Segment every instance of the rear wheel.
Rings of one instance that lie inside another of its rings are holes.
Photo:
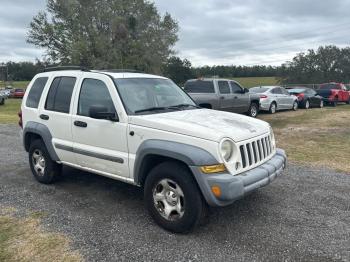
[[[49,184],[54,182],[61,172],[61,166],[52,160],[47,150],[45,145],[42,140],[38,139],[31,143],[29,151],[29,162],[31,170],[36,180],[41,183],[45,184]]]
[[[276,113],[277,107],[276,103],[274,102],[272,102],[269,109],[269,113],[273,114]]]
[[[320,100],[319,108],[323,108],[324,106],[324,101],[322,100]]]
[[[144,189],[144,194],[145,204],[151,216],[155,221],[159,225],[165,229],[173,232],[182,233],[190,231],[199,224],[204,214],[205,214],[206,204],[203,200],[197,185],[190,172],[186,167],[175,162],[165,162],[153,168],[147,177]]]
[[[294,101],[292,109],[293,111],[297,111],[298,107],[298,102],[296,101]]]
[[[336,107],[338,103],[338,97],[335,97],[334,101],[330,104],[334,107]]]
[[[258,112],[258,105],[255,103],[251,103],[250,107],[249,108],[248,115],[255,118],[256,116],[257,118]]]

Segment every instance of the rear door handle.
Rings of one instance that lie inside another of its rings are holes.
[[[221,96],[220,99],[222,99],[222,100],[226,98],[223,96]]]
[[[87,123],[82,121],[74,121],[74,125],[80,127],[86,128],[87,127]]]
[[[239,97],[236,96],[233,98],[237,99]]]
[[[49,116],[44,114],[42,114],[41,113],[40,118],[44,120],[49,120]]]

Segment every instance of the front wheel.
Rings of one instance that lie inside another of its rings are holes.
[[[305,103],[304,107],[305,109],[309,109],[310,108],[310,104],[309,100],[306,100]]]
[[[4,105],[5,103],[5,98],[2,98],[0,101],[0,105]]]
[[[298,102],[296,101],[294,101],[292,109],[293,111],[297,111],[298,107]]]
[[[257,117],[258,113],[258,105],[255,103],[251,103],[250,107],[249,108],[248,114],[249,116],[254,118]]]
[[[182,233],[190,231],[199,224],[205,212],[206,205],[202,198],[201,193],[190,171],[184,166],[175,162],[164,162],[153,168],[146,179],[144,190],[144,194],[145,204],[151,216],[158,225],[171,232]]]

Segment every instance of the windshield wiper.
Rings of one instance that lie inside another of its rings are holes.
[[[163,110],[180,110],[179,108],[175,107],[152,107],[150,108],[143,109],[139,110],[137,110],[133,113],[138,113],[145,112]]]
[[[199,106],[191,104],[178,104],[180,105],[176,105],[169,107],[171,108],[175,108],[188,107],[201,108]]]

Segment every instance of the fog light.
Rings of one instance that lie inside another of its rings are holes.
[[[206,174],[217,173],[225,172],[226,170],[226,168],[224,164],[216,164],[218,165],[202,166],[201,165],[200,170],[204,173]]]
[[[221,190],[219,186],[213,186],[212,185],[211,190],[215,197],[220,197],[221,195]]]

